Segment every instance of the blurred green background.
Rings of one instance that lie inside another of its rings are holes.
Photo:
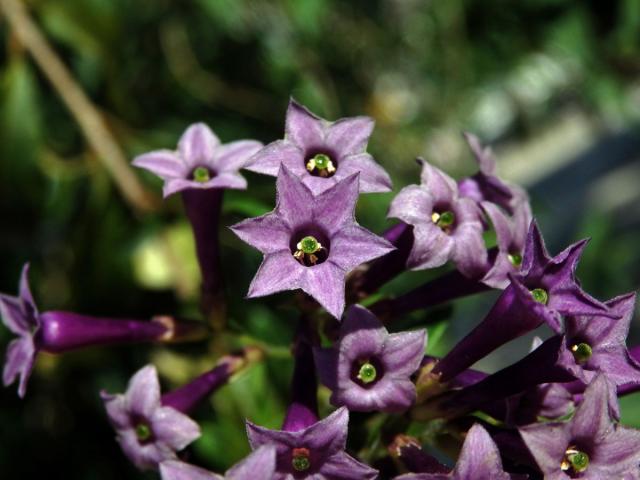
[[[196,0],[192,1],[36,0],[27,2],[37,25],[101,113],[128,158],[155,148],[173,148],[186,125],[206,121],[223,141],[253,137],[266,143],[282,137],[285,110],[290,94],[326,119],[367,113],[378,122],[368,149],[393,176],[395,191],[417,180],[416,156],[420,155],[456,176],[473,173],[475,166],[459,132],[471,130],[496,148],[501,176],[528,187],[535,211],[552,253],[583,236],[593,237],[578,271],[586,289],[602,300],[638,288],[640,275],[640,0],[602,1],[552,0],[449,0],[440,2],[424,0]],[[162,312],[196,318],[198,277],[190,233],[177,197],[148,213],[133,211],[45,75],[2,18],[0,22],[0,180],[0,291],[15,294],[21,263],[32,261],[32,286],[41,309],[63,309],[98,315],[148,317]],[[217,354],[205,343],[189,346],[104,348],[55,357],[41,355],[24,402],[17,398],[14,387],[0,391],[0,476],[30,478],[47,471],[47,478],[83,479],[146,478],[131,467],[115,443],[98,396],[100,388],[122,392],[131,373],[152,360],[170,389],[212,365]],[[261,257],[226,230],[222,231],[227,278],[231,330],[273,346],[273,355],[216,394],[197,415],[205,434],[190,451],[194,462],[220,471],[247,453],[243,417],[273,428],[279,426],[285,409],[291,365],[286,353],[296,316],[288,294],[246,302],[242,298]],[[274,179],[248,174],[249,191],[225,193],[224,226],[273,208]],[[490,294],[455,304],[450,324],[441,323],[430,330],[430,353],[441,354],[490,308]],[[361,196],[358,219],[377,233],[392,223],[384,219],[392,193]],[[528,340],[522,339],[482,363],[489,371],[521,356]],[[640,396],[624,399],[623,412],[626,422],[640,427]],[[388,292],[400,292],[433,273],[409,273],[387,287]],[[135,174],[158,199],[161,181],[139,170]],[[628,343],[640,343],[640,330],[636,320]],[[366,446],[356,430],[351,445],[357,450]],[[421,312],[406,324],[416,324],[434,312]],[[0,329],[2,350],[11,337]]]

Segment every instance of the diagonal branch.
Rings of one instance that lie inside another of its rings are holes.
[[[27,12],[21,0],[0,0],[0,9],[5,15],[17,38],[31,54],[38,65],[58,93],[78,124],[88,142],[112,177],[125,199],[136,212],[145,212],[154,209],[157,203],[156,199],[144,188],[130,168],[127,158],[97,109],[90,100],[49,44]]]

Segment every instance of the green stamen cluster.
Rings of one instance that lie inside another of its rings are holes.
[[[591,346],[586,343],[581,343],[575,344],[571,347],[571,350],[575,359],[577,363],[584,363],[588,361],[591,357],[593,352]]]
[[[513,266],[519,267],[522,263],[522,255],[518,253],[511,253],[513,254],[508,254],[508,259]]]
[[[561,464],[561,470],[566,471],[571,470],[576,473],[581,473],[585,471],[588,467],[590,459],[588,455],[584,452],[578,450],[573,447],[570,447],[566,450],[564,458]]]
[[[204,167],[200,166],[200,167],[195,168],[192,175],[193,175],[193,180],[200,183],[205,183],[210,180],[210,173],[208,169]]]
[[[292,467],[297,471],[305,471],[309,469],[311,465],[309,458],[309,450],[305,448],[294,448],[292,456]]]
[[[453,225],[455,221],[455,214],[451,211],[445,211],[441,213],[436,212],[432,213],[432,221],[439,227],[443,229],[447,229]]]
[[[143,442],[148,440],[152,437],[152,433],[151,429],[148,424],[144,423],[140,423],[135,426],[135,432],[138,439],[138,440]]]
[[[361,365],[358,373],[357,378],[361,381],[366,384],[370,383],[376,380],[377,374],[376,368],[370,362],[366,362]]]
[[[320,244],[315,237],[311,236],[306,236],[299,242],[297,246],[299,250],[300,250],[306,254],[311,254],[317,252],[320,248]]]
[[[537,288],[530,291],[530,292],[532,296],[535,301],[544,305],[548,304],[548,295],[547,291],[541,288]]]
[[[322,153],[318,153],[307,161],[306,167],[309,172],[314,172],[315,170],[317,174],[322,177],[327,177],[335,174],[336,168],[330,156],[326,154]]]

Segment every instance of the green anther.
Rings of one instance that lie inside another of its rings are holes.
[[[548,294],[544,289],[540,288],[537,288],[530,291],[530,292],[532,296],[535,301],[544,305],[546,305],[548,301]]]
[[[315,167],[319,170],[323,170],[328,168],[332,164],[331,160],[329,156],[325,154],[321,153],[317,154],[311,159],[314,163]]]
[[[135,430],[138,440],[143,442],[148,440],[151,438],[152,434],[151,428],[147,424],[143,423],[140,423],[136,425]]]
[[[321,248],[320,244],[315,237],[311,236],[306,236],[299,242],[297,246],[300,250],[306,254],[312,254],[316,252]]]
[[[508,254],[508,259],[513,266],[519,267],[522,263],[522,255],[518,253],[514,253],[512,254]]]
[[[200,166],[200,167],[195,168],[193,172],[193,178],[196,182],[203,183],[204,183],[210,180],[210,173],[208,169],[204,167]]]
[[[367,384],[376,380],[377,374],[376,369],[371,363],[367,362],[362,364],[358,373],[357,378],[364,383]]]
[[[294,448],[293,451],[292,460],[292,464],[293,468],[297,471],[304,471],[309,469],[311,465],[309,458],[309,450],[305,448]]]
[[[589,464],[589,456],[585,453],[580,451],[576,451],[572,450],[571,452],[567,452],[566,457],[567,461],[570,463],[571,467],[576,473],[580,473],[584,472],[587,468]]]
[[[571,349],[575,359],[579,363],[584,363],[588,361],[591,357],[593,352],[591,346],[586,343],[580,343],[572,346]]]
[[[445,211],[440,214],[438,219],[436,223],[439,227],[443,228],[451,226],[455,221],[455,215],[453,212],[449,211]]]

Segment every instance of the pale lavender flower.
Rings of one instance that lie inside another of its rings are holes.
[[[314,353],[320,379],[332,392],[331,403],[336,406],[345,406],[354,411],[377,411],[396,412],[405,410],[414,403],[416,396],[415,384],[408,378],[418,369],[423,358],[426,340],[426,330],[389,334],[382,324],[373,314],[363,307],[355,305],[348,310],[340,330],[340,336],[332,349],[315,349]]]
[[[459,196],[458,188],[454,180],[443,172],[424,161],[420,161],[422,164],[421,185],[411,185],[402,189],[391,203],[388,216],[400,219],[413,227],[414,242],[407,260],[407,266],[415,270],[439,267],[451,259],[463,274],[470,277],[482,275],[486,269],[487,254],[483,238],[483,227],[480,210],[475,201]]]
[[[250,157],[258,151],[262,146],[260,142],[253,140],[241,140],[222,145],[215,134],[204,123],[197,123],[192,125],[187,129],[179,140],[177,150],[162,149],[139,155],[133,160],[133,165],[147,170],[157,175],[165,181],[163,192],[165,198],[177,192],[192,189],[245,189],[247,185],[246,180],[239,174],[239,170],[244,167]]]
[[[337,183],[319,195],[315,195],[291,172],[283,166],[277,178],[277,200],[275,210],[263,216],[242,221],[231,228],[241,239],[264,253],[264,259],[249,288],[248,297],[259,297],[285,290],[301,289],[318,301],[329,313],[339,319],[344,309],[345,299],[345,275],[361,264],[385,254],[393,249],[389,242],[358,225],[353,216],[358,195],[358,174],[353,175]]]
[[[270,430],[247,421],[247,432],[251,446],[254,450],[264,445],[274,445],[276,449],[276,471],[273,480],[304,480],[365,480],[377,478],[377,471],[353,458],[345,452],[348,428],[349,413],[346,408],[342,407],[326,418],[298,431],[290,431]]]
[[[272,480],[275,471],[276,451],[274,446],[270,445],[266,445],[259,448],[253,452],[247,457],[227,471],[224,476],[187,463],[175,460],[169,460],[165,461],[160,464],[160,471],[162,480]]]
[[[0,314],[2,321],[18,338],[11,341],[7,350],[3,373],[3,382],[6,387],[19,378],[18,395],[24,397],[28,381],[38,352],[61,353],[89,346],[149,341],[171,341],[197,334],[202,329],[200,325],[176,322],[172,317],[156,317],[151,321],[105,318],[82,315],[70,312],[55,311],[39,312],[32,297],[28,281],[29,264],[22,268],[18,297],[0,294]]]
[[[640,431],[621,426],[613,421],[614,415],[610,404],[611,394],[616,388],[603,374],[599,374],[591,383],[585,393],[584,398],[570,421],[563,423],[549,423],[535,424],[520,428],[520,434],[545,477],[554,480],[580,478],[597,480],[604,479],[637,479],[640,474]]]
[[[176,452],[182,450],[200,436],[200,428],[190,417],[170,406],[162,406],[160,388],[157,372],[154,366],[148,365],[137,372],[131,379],[125,394],[112,395],[105,392],[101,393],[109,419],[117,433],[117,439],[127,457],[141,470],[154,469],[163,461],[177,458]]]
[[[332,122],[320,118],[292,99],[287,110],[285,126],[285,138],[271,143],[258,152],[245,168],[252,171],[277,177],[281,165],[285,166],[317,195],[355,173],[360,173],[360,192],[385,192],[391,190],[391,179],[384,169],[366,151],[367,144],[375,123],[371,118],[362,116],[345,118]]]
[[[485,429],[476,423],[467,433],[459,458],[453,471],[449,473],[415,473],[398,476],[395,480],[514,480],[528,478],[523,475],[506,473],[503,469],[500,453],[495,443]]]

